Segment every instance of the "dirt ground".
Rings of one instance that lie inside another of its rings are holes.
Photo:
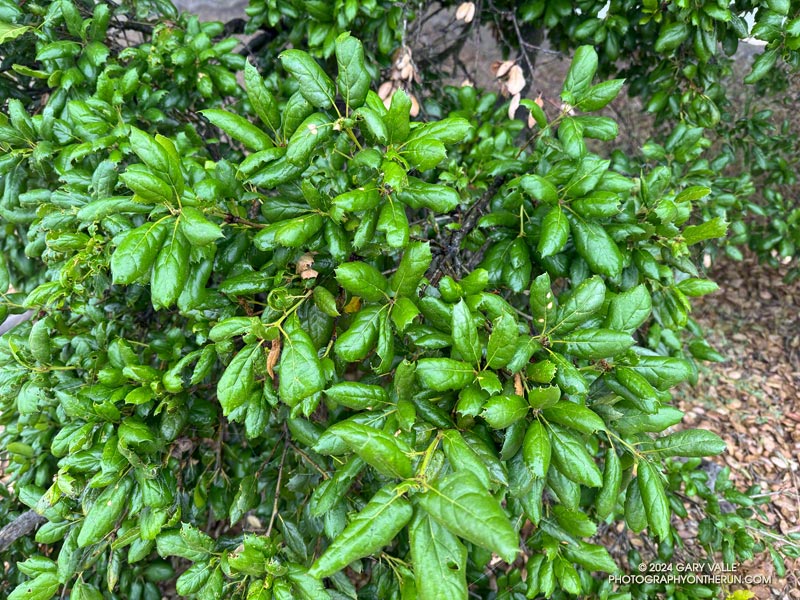
[[[763,506],[770,530],[780,537],[800,530],[800,282],[788,285],[781,281],[789,267],[776,270],[758,264],[754,257],[748,255],[742,263],[725,260],[713,266],[708,275],[720,285],[720,291],[697,301],[693,315],[707,333],[709,341],[729,360],[723,363],[712,363],[703,368],[697,386],[683,391],[677,406],[686,412],[685,425],[709,429],[721,435],[728,443],[728,451],[718,459],[731,468],[731,479],[742,489],[757,484],[771,497],[770,503]],[[768,555],[743,566],[742,574],[761,574],[773,577],[771,585],[751,588],[758,599],[785,598],[800,598],[800,559],[787,565],[787,577],[777,578],[770,560]]]

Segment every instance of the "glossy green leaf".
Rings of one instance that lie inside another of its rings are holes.
[[[413,296],[432,261],[430,246],[428,242],[412,242],[406,248],[397,270],[390,280],[390,288],[394,291],[396,296]]]
[[[111,256],[111,269],[114,282],[120,284],[132,284],[147,274],[155,261],[171,224],[170,220],[161,220],[154,223],[149,222],[139,227],[129,231]]]
[[[270,91],[268,90],[256,67],[246,60],[244,72],[245,86],[250,101],[256,113],[261,121],[272,131],[276,133],[279,131],[281,122],[278,105]]]
[[[474,369],[467,363],[447,358],[423,358],[418,361],[416,371],[417,377],[424,386],[435,391],[445,391],[462,389],[471,383],[475,377]]]
[[[388,477],[407,478],[413,476],[413,469],[410,457],[411,449],[399,439],[385,432],[375,428],[350,421],[345,421],[336,424],[328,429],[326,434],[338,437],[354,452],[363,460],[380,473]]]
[[[256,151],[264,150],[273,146],[272,139],[259,128],[246,119],[236,114],[219,109],[204,109],[201,113],[205,118],[232,138],[240,142],[249,148]]]
[[[327,397],[337,403],[356,410],[370,409],[380,407],[379,405],[388,403],[388,397],[385,389],[379,386],[366,384],[355,382],[341,382],[332,386],[325,391]]]
[[[386,486],[377,492],[361,511],[353,517],[344,530],[315,562],[309,571],[309,575],[319,578],[328,576],[339,571],[357,559],[373,554],[391,542],[412,518],[413,511],[409,502],[401,496],[390,486]]]
[[[292,316],[284,326],[286,337],[284,338],[280,361],[279,394],[281,400],[292,407],[312,395],[323,390],[325,386],[325,376],[315,347],[311,339],[301,326],[296,316]]]
[[[661,456],[704,457],[720,454],[727,449],[727,443],[714,432],[702,429],[690,429],[667,435],[656,440],[656,446]]]
[[[475,366],[479,366],[482,358],[482,348],[474,318],[469,308],[465,302],[462,300],[453,307],[452,321],[453,341],[453,347],[459,353],[461,357],[467,360]]]
[[[189,273],[189,245],[180,230],[179,223],[175,222],[172,231],[168,232],[167,236],[157,256],[153,269],[151,284],[151,300],[155,309],[168,308],[174,305],[182,291],[188,279]]]
[[[284,68],[297,79],[299,86],[299,91],[310,104],[318,108],[328,108],[332,106],[335,98],[335,88],[333,82],[313,58],[308,54],[300,50],[292,49],[280,53],[279,58]]]
[[[605,297],[606,289],[602,279],[596,276],[582,282],[568,295],[559,308],[556,323],[552,325],[553,332],[566,333],[574,329],[592,317],[602,307]]]
[[[637,469],[637,478],[640,494],[643,502],[648,524],[653,534],[663,541],[670,536],[670,517],[671,513],[661,477],[657,470],[648,462],[640,459]]]
[[[454,534],[423,511],[417,509],[409,526],[409,543],[416,584],[417,596],[420,600],[432,600],[442,598],[457,600],[468,600],[468,591],[466,579],[467,551]]]
[[[365,67],[363,46],[360,41],[345,31],[335,41],[335,51],[338,68],[337,85],[339,93],[344,99],[350,111],[363,105],[370,87],[371,78]]]
[[[543,258],[560,252],[564,247],[568,239],[569,231],[569,223],[560,206],[556,205],[549,210],[542,222],[542,227],[538,244],[537,249]]]
[[[551,446],[549,437],[545,428],[540,421],[535,420],[528,426],[523,443],[522,451],[525,464],[533,477],[538,478],[542,478],[546,477],[549,467],[551,459]]]
[[[388,288],[388,282],[378,269],[367,263],[358,261],[341,264],[336,270],[336,279],[343,288],[352,294],[370,301],[380,301],[385,299]]]
[[[559,340],[552,340],[559,346],[563,345],[563,352],[577,358],[596,359],[613,357],[625,351],[633,345],[634,341],[630,334],[604,329],[588,329],[576,331],[565,336]]]
[[[596,413],[586,406],[567,401],[561,401],[554,405],[543,409],[542,414],[547,420],[572,429],[584,434],[591,435],[597,431],[606,429],[604,422]]]
[[[455,535],[481,547],[496,553],[505,561],[512,563],[519,550],[519,538],[499,503],[481,484],[475,476],[466,471],[460,471],[449,475],[431,487],[431,489],[416,497],[419,506],[441,525]]]
[[[590,487],[600,487],[602,483],[602,476],[599,469],[581,441],[563,430],[552,427],[550,433],[553,461],[561,472],[572,481]]]
[[[405,207],[401,202],[395,200],[390,196],[381,208],[376,228],[380,231],[384,232],[387,244],[392,248],[403,248],[409,243],[409,224]]]
[[[264,351],[259,344],[252,344],[241,349],[227,367],[221,377],[217,386],[217,397],[225,415],[229,414],[246,402],[255,383],[256,364],[261,359],[265,358]]]
[[[602,226],[593,222],[586,221],[578,217],[573,217],[570,221],[571,229],[576,249],[579,255],[586,261],[593,272],[612,277],[619,275],[623,267],[623,257],[617,245]]]

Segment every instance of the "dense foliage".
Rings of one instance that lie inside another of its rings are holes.
[[[712,162],[702,154],[727,126],[716,40],[728,51],[747,33],[725,6],[614,2],[597,25],[601,2],[584,2],[577,17],[562,2],[488,3],[487,10],[510,51],[529,52],[518,25],[544,27],[561,48],[575,47],[559,110],[520,98],[531,123],[510,119],[507,101],[471,86],[396,89],[385,101],[376,92],[423,7],[384,2],[252,1],[245,30],[262,34],[241,52],[226,26],[177,13],[167,0],[114,3],[71,0],[18,3],[0,0],[0,91],[6,100],[0,119],[0,319],[30,309],[34,317],[0,339],[0,438],[9,482],[1,486],[0,523],[11,522],[28,506],[48,520],[34,535],[18,539],[3,556],[9,567],[0,592],[10,598],[114,598],[381,599],[486,597],[703,598],[720,592],[719,586],[695,583],[613,584],[608,576],[703,549],[705,559],[736,563],[768,548],[780,569],[781,558],[758,520],[758,489],[736,490],[723,472],[710,480],[700,461],[726,447],[718,437],[702,429],[664,433],[682,420],[670,397],[677,384],[696,381],[698,360],[719,358],[690,317],[691,299],[717,289],[696,268],[697,248],[734,226],[740,242],[783,234],[760,249],[793,253],[792,212],[760,234],[746,222],[742,203],[753,202],[745,174],[718,177],[736,152],[769,149],[768,125],[748,120],[760,145],[725,144]],[[635,44],[642,60],[629,66],[632,86],[672,128],[636,153],[613,152],[619,125],[599,112],[621,92],[623,79],[598,80]],[[793,7],[772,1],[756,15],[769,45],[748,77],[755,83],[782,54],[794,60]],[[619,523],[648,541],[644,552],[626,544],[612,557],[601,538]],[[764,173],[794,147],[789,135],[764,158]],[[682,540],[676,531],[682,518],[699,520],[698,540]],[[698,59],[696,70],[676,69],[684,53]],[[779,209],[772,190],[763,213]],[[426,119],[412,120],[416,101]]]

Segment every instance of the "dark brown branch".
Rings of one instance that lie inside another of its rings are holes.
[[[41,524],[45,523],[47,519],[32,510],[28,510],[20,515],[13,521],[0,529],[0,552],[4,551],[9,547],[17,540],[28,535]]]

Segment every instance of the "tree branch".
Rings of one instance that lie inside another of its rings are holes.
[[[39,526],[48,520],[32,510],[28,510],[20,515],[13,521],[0,529],[0,552],[4,551],[14,543],[18,539],[26,536]]]

